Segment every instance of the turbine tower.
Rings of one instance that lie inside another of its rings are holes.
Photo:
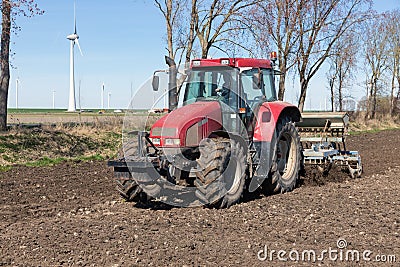
[[[77,33],[76,24],[76,19],[75,2],[74,4],[74,33],[67,36],[67,39],[71,41],[70,46],[70,84],[69,99],[68,112],[75,112],[76,110],[75,88],[74,65],[74,47],[76,43],[77,45],[82,56],[83,56],[80,46],[78,41],[79,37]]]
[[[16,80],[16,109],[18,109],[18,94],[19,84],[20,82],[18,77]]]
[[[103,111],[104,107],[104,95],[105,85],[103,81],[101,92],[101,108]]]

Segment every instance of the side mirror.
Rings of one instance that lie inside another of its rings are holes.
[[[159,87],[159,76],[155,75],[153,75],[152,85],[153,89],[153,91],[158,91]]]
[[[253,89],[257,90],[258,89],[260,90],[261,89],[262,79],[263,79],[262,77],[262,73],[260,72],[256,73],[255,72],[252,76]]]

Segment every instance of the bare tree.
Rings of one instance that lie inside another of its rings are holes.
[[[376,117],[377,105],[377,99],[379,88],[379,83],[383,73],[387,70],[389,61],[388,46],[388,35],[386,31],[386,21],[382,19],[383,15],[375,17],[376,18],[365,23],[364,36],[364,56],[365,62],[364,66],[368,79],[368,91],[367,109],[366,118],[371,119]]]
[[[231,44],[245,50],[252,51],[240,42],[232,33],[251,29],[243,20],[243,13],[250,7],[262,0],[182,0],[154,0],[157,7],[165,17],[167,36],[167,48],[169,57],[173,59],[180,65],[183,59],[186,64],[190,62],[191,58],[195,51],[195,44],[200,47],[202,58],[207,58],[211,48],[227,52],[223,49],[223,45]],[[177,92],[178,96],[187,74],[177,73]]]
[[[155,4],[162,14],[165,20],[166,26],[166,36],[168,56],[173,59],[176,60],[177,55],[179,55],[179,62],[180,62],[185,53],[190,55],[193,42],[194,27],[190,27],[191,33],[187,29],[185,26],[187,19],[190,19],[190,24],[194,26],[194,21],[192,16],[188,17],[188,13],[186,8],[188,0],[163,0],[165,1],[158,0],[154,0]],[[197,0],[192,0],[196,6]],[[190,35],[193,38],[189,38]],[[190,44],[190,39],[192,41]]]
[[[199,41],[201,50],[201,57],[206,59],[209,54],[210,49],[213,48],[226,52],[221,46],[220,44],[225,44],[229,43],[251,53],[251,50],[239,40],[232,38],[228,38],[230,33],[244,30],[248,30],[249,28],[241,15],[247,9],[261,1],[259,0],[213,0],[211,1],[204,1],[200,4],[198,4],[196,11],[197,16],[195,29],[198,41]]]
[[[368,17],[368,12],[371,7],[371,0],[352,0],[348,1],[342,0],[313,0],[309,1],[305,0],[271,0],[258,4],[257,8],[253,14],[252,18],[256,23],[259,30],[257,36],[262,44],[275,46],[278,50],[279,69],[283,74],[280,78],[278,96],[280,100],[284,100],[285,90],[286,75],[295,65],[300,81],[299,108],[303,111],[307,91],[310,81],[329,57],[336,52],[332,51],[335,44],[341,36],[354,26]]]
[[[327,0],[323,1],[317,0],[310,1],[300,0],[301,12],[299,18],[299,44],[297,50],[297,69],[300,81],[300,96],[298,105],[300,110],[303,111],[308,87],[311,80],[315,75],[327,59],[331,56],[333,48],[341,36],[356,24],[360,23],[368,17],[371,4],[371,0]]]
[[[197,14],[196,16],[197,8],[196,10],[197,4],[197,0],[192,0],[191,4],[190,13],[190,21],[189,32],[187,40],[187,45],[186,52],[185,63],[186,63],[190,62],[192,53],[193,47],[195,40],[196,36],[195,35],[195,29],[197,22]]]
[[[0,130],[3,131],[7,130],[7,107],[9,84],[10,75],[9,64],[9,59],[11,27],[11,16],[12,2],[4,0],[2,2],[2,23],[1,46],[1,50],[0,54],[1,60],[1,66],[0,89]]]
[[[269,49],[271,43],[278,49],[278,58],[279,68],[281,73],[279,81],[278,99],[283,101],[285,93],[285,87],[287,72],[295,66],[296,60],[294,53],[299,38],[298,25],[298,21],[302,6],[301,1],[295,0],[274,0],[272,1],[264,1],[253,7],[253,11],[250,15],[255,29],[257,42],[264,50]]]
[[[343,111],[343,100],[345,96],[344,90],[351,81],[353,77],[352,74],[357,66],[357,59],[359,54],[358,52],[360,41],[357,37],[358,35],[356,31],[349,31],[339,38],[337,42],[332,49],[332,54],[328,60],[330,67],[327,77],[329,82],[329,86],[331,97],[331,110],[334,111],[334,107],[336,103],[337,104],[339,111]],[[337,100],[335,104],[335,98]]]
[[[15,17],[19,15],[30,17],[36,14],[41,14],[43,13],[32,0],[22,0],[16,1],[6,0],[2,0],[2,4],[1,8],[2,12],[2,29],[1,33],[0,64],[0,131],[4,131],[7,130],[7,111],[8,97],[10,74],[10,47],[11,35],[12,29],[19,30],[19,27],[15,23]]]
[[[262,0],[205,0],[201,1],[197,0],[163,0],[154,0],[157,7],[163,15],[166,21],[167,41],[167,49],[170,57],[181,62],[184,57],[185,63],[189,62],[192,55],[196,42],[199,46],[201,51],[200,54],[202,58],[206,58],[209,54],[210,49],[213,48],[226,52],[222,46],[228,43],[250,52],[251,50],[231,35],[232,32],[237,32],[245,30],[249,30],[249,27],[245,22],[242,15],[245,10]]]
[[[396,106],[396,99],[395,95],[398,95],[400,91],[400,10],[396,10],[391,12],[390,12],[385,15],[385,19],[387,22],[388,31],[387,29],[388,37],[389,52],[391,56],[390,59],[389,67],[391,78],[390,108],[390,112],[392,116],[394,115]],[[395,93],[396,89],[396,82],[398,90],[397,94]]]
[[[197,0],[190,0],[191,4],[189,9],[187,7],[189,0],[154,0],[156,6],[160,11],[165,19],[167,36],[166,38],[168,55],[179,67],[184,59],[184,65],[189,64],[193,51],[193,49],[196,38],[195,29],[197,22]],[[181,89],[187,76],[188,75],[176,72],[175,76],[177,89],[176,96],[178,101]],[[189,24],[189,28],[185,26]]]

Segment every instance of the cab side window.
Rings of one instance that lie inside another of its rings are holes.
[[[276,101],[277,99],[275,85],[274,77],[271,69],[262,69],[263,76],[264,90],[267,101]]]
[[[243,91],[247,100],[252,101],[258,100],[262,98],[264,96],[263,91],[263,85],[261,82],[261,87],[259,87],[253,83],[253,75],[257,73],[258,73],[258,69],[252,69],[242,72],[242,85]]]

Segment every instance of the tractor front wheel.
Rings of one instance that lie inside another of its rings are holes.
[[[226,208],[240,201],[243,193],[246,175],[246,158],[245,149],[241,143],[236,141],[225,138],[210,138],[202,141],[200,145],[200,157],[197,161],[199,170],[195,182],[197,189],[196,194],[199,199],[210,207],[219,208]]]

